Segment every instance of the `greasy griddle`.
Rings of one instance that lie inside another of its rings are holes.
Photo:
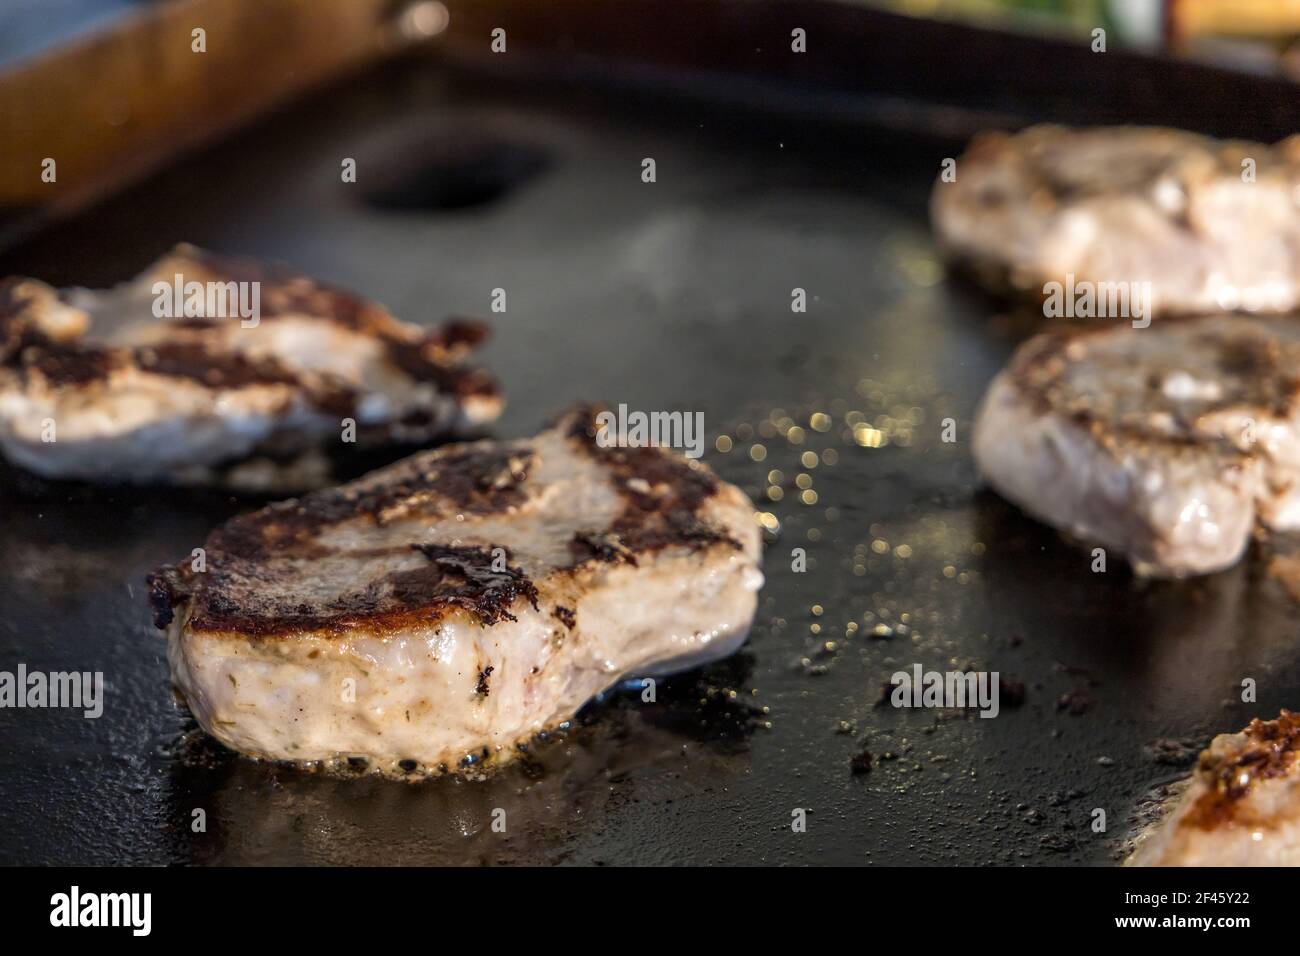
[[[208,492],[57,487],[8,472],[0,486],[0,665],[104,671],[109,687],[104,717],[93,722],[67,711],[0,710],[0,861],[75,863],[890,863],[1031,864],[1112,862],[1151,787],[1176,777],[1208,736],[1300,702],[1296,611],[1255,562],[1197,582],[1140,583],[1118,565],[1093,575],[1089,556],[980,488],[969,457],[970,422],[979,395],[1016,343],[1016,323],[996,320],[997,306],[942,274],[924,215],[938,163],[961,143],[916,132],[812,121],[816,109],[769,113],[567,82],[514,84],[416,57],[314,97],[0,257],[0,271],[93,286],[122,281],[177,241],[275,259],[368,294],[411,321],[432,322],[452,313],[487,315],[498,332],[485,354],[510,396],[497,435],[526,435],[578,399],[702,411],[711,436],[730,435],[733,449],[707,459],[778,521],[752,639],[733,659],[660,685],[657,703],[616,691],[525,761],[484,781],[452,777],[417,784],[327,777],[240,759],[205,738],[170,697],[163,642],[150,624],[143,580],[150,569],[188,554],[214,524],[257,503]],[[1023,684],[1023,703],[997,718],[876,706],[888,675],[917,661],[929,669],[981,666]],[[340,159],[358,158],[360,183],[339,184]],[[799,472],[812,475],[817,504],[800,503]],[[491,289],[508,290],[508,313],[489,315]],[[882,434],[843,432],[853,410]],[[1239,702],[1242,677],[1258,681],[1258,704]],[[770,470],[781,469],[782,500],[767,501]],[[809,810],[807,833],[789,831],[794,808]],[[642,158],[656,158],[657,183],[640,182]],[[807,289],[807,313],[790,311],[792,288]],[[958,442],[939,441],[942,418],[955,419]],[[804,432],[768,436],[784,414]],[[810,569],[792,571],[792,548],[805,548]],[[1106,809],[1108,832],[1092,832],[1093,808]],[[507,833],[491,831],[493,809],[506,810]],[[853,774],[851,758],[867,750],[870,772]],[[206,833],[191,829],[195,810],[206,811]],[[827,432],[811,427],[815,412],[831,416]]]

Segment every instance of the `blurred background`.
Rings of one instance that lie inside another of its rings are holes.
[[[814,91],[834,100],[819,111],[965,136],[982,126],[1013,126],[1037,119],[1162,122],[1224,134],[1271,138],[1291,132],[1272,107],[1300,74],[1300,0],[731,0],[670,0],[664,3],[563,0],[543,5],[507,0],[0,0],[0,248],[11,244],[45,214],[65,214],[133,181],[187,149],[205,144],[311,88],[359,75],[368,64],[414,52],[461,65],[474,62],[494,74],[583,75],[585,82],[627,82],[675,93],[711,81],[708,97],[750,98],[778,108]],[[817,34],[810,55],[792,59],[786,37],[799,24]],[[57,181],[35,177],[31,171],[51,155],[60,161]],[[490,34],[506,28],[509,54],[493,61]],[[1098,29],[1109,61],[1088,63],[1079,56],[1098,53]]]
[[[1300,3],[1295,0],[874,0],[874,5],[912,16],[957,20],[987,26],[1027,32],[1087,36],[1098,26],[1105,28],[1111,41],[1126,46],[1167,52],[1255,70],[1300,75],[1296,42],[1300,35]]]
[[[1114,42],[1134,47],[1170,49],[1184,55],[1236,63],[1243,68],[1297,72],[1296,41],[1300,34],[1300,0],[844,0],[913,17],[951,20],[1026,32],[1088,35],[1097,25],[1107,28]],[[0,0],[0,64],[33,54],[78,35],[101,28],[139,8],[157,5],[169,0]]]

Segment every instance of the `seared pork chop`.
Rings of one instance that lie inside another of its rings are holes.
[[[978,468],[995,489],[1033,515],[1083,541],[1120,549],[1140,572],[1167,577],[1210,572],[1230,565],[1240,558],[1256,525],[1285,532],[1300,527],[1300,318],[1235,315],[1163,320],[1144,330],[1116,326],[1062,329],[1041,334],[1023,345],[990,386],[976,418],[973,449]]]
[[[380,772],[414,764],[427,770],[483,756],[508,755],[527,738],[569,719],[585,701],[620,680],[683,669],[730,654],[743,642],[756,607],[760,534],[749,499],[703,466],[663,449],[606,447],[596,439],[594,410],[581,408],[533,439],[455,445],[414,456],[356,481],[236,518],[212,533],[205,546],[205,571],[188,562],[157,572],[149,581],[158,625],[167,631],[173,680],[203,728],[228,746],[256,757],[318,763],[362,756]]]
[[[0,448],[11,461],[42,476],[106,482],[220,483],[256,489],[312,487],[329,478],[322,451],[353,438],[361,446],[424,441],[495,419],[504,403],[492,379],[463,360],[486,334],[481,324],[461,321],[428,331],[396,320],[383,307],[301,276],[246,261],[222,259],[182,245],[126,285],[107,291],[57,290],[31,279],[9,279],[0,285]],[[208,288],[258,288],[258,316],[192,314],[207,308],[207,296],[192,300],[202,308],[169,318],[155,317],[175,310],[175,297],[155,293],[155,285]]]
[[[1300,866],[1300,715],[1283,710],[1279,718],[1271,721],[1254,720],[1242,733],[1219,735],[1202,754],[1189,786],[1169,817],[1141,840],[1126,864],[1140,866]]]
[[[1182,314],[1225,311],[1280,312],[1300,307],[1300,136],[1270,147],[1259,143],[1217,141],[1173,129],[1125,127],[1080,130],[1040,125],[1016,134],[988,133],[977,137],[957,163],[954,182],[938,181],[932,194],[932,219],[939,242],[949,257],[969,266],[986,284],[1041,296],[1048,282],[1150,282],[1152,305],[1157,313]]]

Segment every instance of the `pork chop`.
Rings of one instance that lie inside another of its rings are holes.
[[[988,286],[1042,296],[1048,282],[1150,282],[1152,308],[1159,314],[1199,314],[1222,311],[1281,312],[1300,307],[1300,137],[1292,137],[1274,146],[1240,141],[1218,141],[1170,128],[1119,127],[1078,130],[1055,126],[1036,126],[1016,134],[980,134],[957,161],[955,180],[935,184],[930,211],[939,243],[949,257],[969,267]]]
[[[1300,715],[1283,710],[1276,721],[1253,720],[1241,733],[1219,735],[1201,755],[1193,777],[1173,812],[1139,843],[1126,865],[1140,866],[1300,866]]]
[[[469,429],[498,417],[504,402],[490,377],[463,361],[487,334],[479,323],[455,320],[430,331],[394,319],[382,306],[277,268],[216,256],[181,245],[131,282],[108,291],[58,290],[33,279],[9,279],[0,286],[0,450],[15,463],[42,476],[112,483],[218,483],[258,490],[311,488],[328,480],[325,452],[354,439],[358,447],[418,442]],[[209,301],[221,307],[230,303],[201,296],[177,302],[163,288],[194,283],[200,288],[257,290],[258,315],[211,314]]]
[[[1139,572],[1160,576],[1207,573],[1238,561],[1256,527],[1287,531],[1300,527],[1300,318],[1221,315],[1158,322],[1146,330],[1117,326],[1060,329],[1040,334],[1023,345],[992,383],[977,414],[972,450],[981,473],[998,492],[1037,518],[1085,542],[1123,551]]]
[[[762,578],[759,568],[760,534],[749,499],[703,466],[664,449],[603,447],[593,409],[579,409],[533,439],[457,444],[417,455],[351,483],[236,518],[210,534],[201,571],[190,561],[156,572],[149,581],[158,627],[166,628],[173,681],[203,728],[223,743],[250,756],[313,763],[363,757],[376,771],[431,770],[485,757],[509,757],[519,743],[572,717],[585,701],[619,681],[687,668],[733,653],[747,635]]]

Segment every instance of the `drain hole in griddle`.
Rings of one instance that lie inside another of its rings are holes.
[[[380,209],[402,211],[451,211],[471,209],[497,202],[542,172],[550,163],[550,155],[535,146],[475,134],[459,135],[454,132],[394,143],[382,155],[370,161],[371,169],[358,178],[370,184],[364,193],[367,202]]]

